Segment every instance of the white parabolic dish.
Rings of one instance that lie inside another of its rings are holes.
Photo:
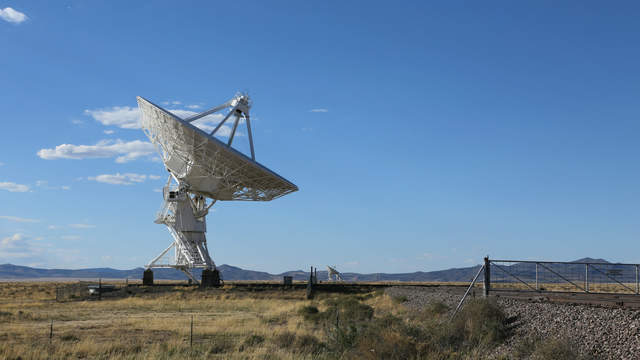
[[[260,164],[181,118],[139,96],[137,100],[142,113],[142,128],[153,144],[157,147],[168,170],[182,183],[188,186],[189,191],[217,200],[269,201],[298,190],[297,186]]]

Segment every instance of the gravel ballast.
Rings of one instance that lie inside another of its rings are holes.
[[[512,335],[506,342],[497,349],[497,353],[506,355],[511,353],[515,345],[520,339],[530,336],[538,336],[544,339],[552,337],[563,337],[569,339],[580,353],[592,356],[597,359],[640,359],[640,312],[632,309],[612,308],[583,305],[560,304],[536,300],[526,300],[497,297],[497,301],[508,317],[515,317]],[[385,292],[392,297],[406,297],[405,306],[414,309],[419,309],[432,302],[443,302],[453,311],[464,293],[464,289],[448,287],[390,287]],[[482,296],[481,291],[476,290],[476,296]]]

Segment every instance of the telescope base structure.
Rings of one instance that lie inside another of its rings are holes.
[[[221,286],[221,282],[219,270],[216,269],[212,270],[208,269],[204,269],[202,272],[200,287],[217,287]]]
[[[153,285],[153,271],[150,269],[146,269],[143,273],[143,285],[147,285],[149,286]]]
[[[164,189],[164,201],[163,206],[154,223],[164,224],[171,234],[174,240],[169,246],[146,266],[147,270],[154,268],[172,268],[180,270],[185,273],[192,283],[200,283],[192,274],[192,269],[197,268],[203,269],[202,278],[202,286],[219,286],[220,282],[219,272],[209,254],[206,238],[206,216],[213,202],[207,206],[205,197],[190,193],[187,186],[182,186],[178,181],[178,188],[170,188],[172,178],[171,174]],[[159,262],[173,247],[174,251],[173,259],[166,263]]]

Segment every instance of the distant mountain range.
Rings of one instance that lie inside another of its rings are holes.
[[[60,278],[89,279],[105,278],[112,279],[141,279],[144,269],[119,270],[110,268],[94,268],[73,270],[65,269],[44,269],[8,264],[2,264],[0,268],[0,279],[6,280]],[[398,273],[394,274],[384,273],[363,274],[355,273],[342,273],[344,280],[369,282],[373,281],[428,282],[446,282],[469,281],[477,272],[481,265],[468,267],[426,272]],[[279,274],[247,270],[225,264],[218,267],[224,280],[265,280],[280,281],[285,276],[292,276],[294,280],[305,280],[309,278],[309,273],[302,270],[290,271]],[[172,269],[154,269],[154,278],[169,280],[186,280],[186,276],[182,272]],[[524,277],[535,277],[535,264],[519,263],[505,267]],[[631,273],[628,267],[613,264],[602,271],[612,276],[621,277],[635,276],[635,272]],[[584,273],[584,265],[563,265],[562,270],[556,265],[547,265],[554,269],[564,272],[579,273]],[[609,263],[604,259],[583,258],[573,262]],[[319,280],[327,279],[327,271],[317,271]],[[606,276],[599,272],[591,269],[590,276]],[[196,268],[194,274],[198,279],[201,273]],[[616,273],[616,269],[621,270]]]

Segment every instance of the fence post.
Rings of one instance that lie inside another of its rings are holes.
[[[99,278],[99,282],[98,295],[98,299],[101,300],[102,289],[101,282],[101,278]]]
[[[313,266],[311,266],[309,279],[308,282],[307,286],[306,295],[307,299],[312,299],[313,297]]]
[[[636,265],[636,295],[639,294],[640,294],[640,283],[638,283],[638,265]]]
[[[484,298],[489,296],[490,288],[490,262],[488,256],[484,258],[484,271],[483,294]]]
[[[537,261],[535,264],[535,284],[536,290],[540,291],[538,276],[538,269],[539,267]]]
[[[190,338],[190,347],[192,347],[193,343],[193,314],[191,317]]]
[[[53,320],[52,318],[50,325],[49,344],[50,343],[51,345],[53,334]]]
[[[589,263],[585,264],[585,288],[586,292],[589,292],[589,275],[588,277]]]

